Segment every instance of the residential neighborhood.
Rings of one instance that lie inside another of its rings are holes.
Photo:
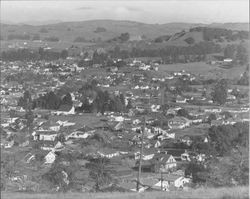
[[[91,21],[61,22],[45,25],[9,24],[1,24],[5,29],[1,33],[1,48],[0,55],[1,77],[0,93],[1,125],[0,129],[1,143],[1,189],[6,193],[59,193],[128,192],[158,192],[183,194],[204,188],[233,187],[245,187],[249,185],[249,58],[249,32],[242,28],[244,24],[212,24],[188,23],[150,24],[118,20],[95,20]],[[118,9],[117,13],[139,12],[139,8],[128,7]],[[85,7],[84,12],[93,8]]]

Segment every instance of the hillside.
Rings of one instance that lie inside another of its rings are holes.
[[[57,37],[61,40],[67,42],[72,42],[78,37],[82,37],[88,40],[101,38],[99,39],[104,40],[114,38],[122,33],[127,32],[133,37],[143,37],[151,39],[163,35],[171,35],[175,33],[179,32],[183,30],[187,30],[193,27],[202,26],[215,27],[226,28],[234,30],[248,30],[248,24],[246,23],[215,24],[206,25],[206,24],[177,23],[157,24],[147,24],[138,22],[128,21],[102,20],[91,20],[93,21],[71,22],[65,22],[53,24],[44,25],[40,26],[24,25],[25,24],[13,25],[1,24],[1,35],[2,39],[6,40],[10,34],[25,34],[30,35],[39,34],[41,38],[53,36]],[[98,27],[103,28],[106,30],[100,32],[96,31]],[[45,28],[48,31],[40,31]]]
[[[154,199],[193,199],[245,199],[249,198],[249,191],[248,187],[231,187],[229,188],[212,188],[192,190],[183,192],[154,192],[132,193],[116,193],[118,192],[110,193],[68,193],[64,194],[60,193],[56,194],[42,194],[16,193],[2,192],[1,195],[3,199],[7,198],[18,199],[45,199],[57,199],[61,198],[68,199],[89,199],[87,198],[96,199],[116,199],[114,198],[124,199],[135,198]]]

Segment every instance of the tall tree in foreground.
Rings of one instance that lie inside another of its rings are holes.
[[[101,187],[105,185],[107,185],[111,183],[113,178],[112,177],[111,173],[114,173],[114,171],[111,166],[110,164],[110,160],[104,157],[99,157],[97,158],[92,158],[88,164],[86,166],[89,170],[90,168],[90,176],[95,182],[95,191],[100,191]]]

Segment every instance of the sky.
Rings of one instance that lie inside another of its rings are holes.
[[[175,22],[202,23],[212,23],[216,22],[220,23],[233,22],[249,22],[249,0],[157,0],[129,0],[125,1],[115,0],[108,1],[104,0],[80,1],[69,0],[65,1],[55,0],[45,1],[41,0],[25,1],[1,0],[1,22],[22,23],[36,21],[44,22],[51,21],[80,21],[100,19],[127,20],[148,23],[159,23],[159,24]]]

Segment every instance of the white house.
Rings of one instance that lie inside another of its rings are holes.
[[[94,130],[89,132],[75,131],[73,132],[66,137],[66,141],[67,140],[71,138],[76,139],[85,139],[91,135],[92,135],[92,133],[96,130]]]
[[[56,159],[56,154],[52,151],[51,151],[44,157],[45,160],[45,164],[52,164]]]
[[[71,115],[75,114],[75,107],[74,106],[70,107],[72,108],[64,107],[59,108],[59,110],[54,112],[54,114],[59,115]]]
[[[34,138],[34,140],[38,140],[49,141],[54,141],[57,136],[57,132],[53,131],[36,131],[36,132],[32,134]]]

